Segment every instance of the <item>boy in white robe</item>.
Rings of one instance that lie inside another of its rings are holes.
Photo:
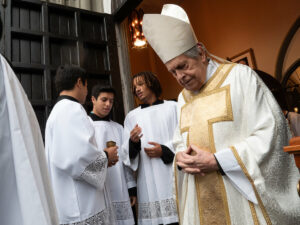
[[[58,225],[58,219],[54,198],[48,174],[43,141],[39,125],[32,107],[18,79],[8,63],[2,55],[0,55],[0,153],[0,224],[7,225]]]
[[[133,170],[137,171],[138,224],[144,225],[171,224],[178,224],[177,210],[175,200],[172,193],[172,164],[174,156],[174,150],[172,144],[172,139],[177,122],[177,110],[176,112],[177,103],[173,101],[164,101],[159,99],[161,92],[161,86],[156,76],[150,72],[142,72],[133,76],[132,82],[134,95],[143,103],[137,108],[129,112],[125,119],[124,126],[124,130],[123,159],[126,165],[130,166]]]
[[[124,165],[122,161],[112,162],[112,163],[107,172],[106,181],[106,186],[110,193],[112,203],[118,225],[131,225],[135,224],[133,214],[131,207],[135,204],[136,196],[129,197],[129,192],[134,192],[136,185],[135,178],[132,170]],[[92,118],[95,131],[95,135],[98,146],[100,149],[104,149],[109,142],[113,142],[117,146],[121,146],[123,141],[123,126],[115,122],[110,119],[110,113],[114,103],[115,91],[112,87],[97,85],[92,88],[92,95],[93,109],[89,116]]]
[[[97,147],[94,128],[92,123],[81,104],[85,102],[87,91],[87,80],[85,71],[77,66],[62,66],[58,68],[55,79],[55,83],[57,90],[60,94],[57,102],[53,108],[47,122],[45,135],[46,155],[56,203],[58,211],[60,224],[103,224],[108,225],[115,224],[115,219],[111,207],[111,203],[104,185],[107,172],[107,165],[110,161],[114,161],[118,160],[117,151],[117,147],[113,147],[104,149],[112,156],[109,160],[105,153]]]

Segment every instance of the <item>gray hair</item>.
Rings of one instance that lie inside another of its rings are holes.
[[[209,58],[208,53],[205,47],[202,43],[198,43],[200,44],[197,44],[190,49],[183,53],[183,55],[187,56],[187,57],[196,59],[199,55],[203,54],[207,55],[206,56],[207,61]]]
[[[197,58],[201,52],[201,51],[196,44],[195,46],[194,46],[188,50],[183,53],[183,55],[184,55],[190,58]]]

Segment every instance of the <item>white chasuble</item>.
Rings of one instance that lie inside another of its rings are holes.
[[[59,215],[60,224],[93,225],[103,224],[108,225],[115,224],[114,214],[112,212],[110,199],[104,185],[107,171],[107,158],[104,152],[98,149],[95,138],[95,133],[93,125],[81,104],[67,98],[63,98],[55,104],[47,121],[45,137],[46,151],[46,155],[57,207]]]
[[[106,180],[106,186],[110,193],[112,203],[118,225],[132,225],[135,223],[134,220],[129,197],[128,189],[136,186],[135,178],[132,170],[124,165],[120,158],[119,161],[113,166],[108,168]],[[118,147],[119,156],[123,140],[123,127],[119,124],[113,121],[93,121],[95,129],[95,135],[98,146],[100,150],[106,149],[106,142],[110,141],[114,141]]]
[[[177,103],[172,101],[164,101],[162,104],[154,105],[144,108],[139,107],[130,112],[125,118],[124,127],[124,142],[122,150],[122,155],[124,163],[137,171],[137,184],[138,212],[138,224],[145,225],[170,224],[178,221],[176,205],[172,189],[172,163],[165,165],[161,158],[152,158],[148,157],[144,150],[145,147],[154,147],[147,142],[155,142],[167,146],[171,151],[175,151],[172,144],[173,133],[177,125]],[[141,127],[143,135],[141,139],[141,150],[135,159],[129,159],[129,147],[130,131],[134,128],[137,123]]]
[[[42,136],[38,122],[32,107],[17,77],[5,59],[0,54],[0,151],[0,225],[58,225],[58,219],[54,198],[48,173]]]
[[[184,90],[179,97],[179,114],[180,122],[174,136],[174,144],[176,148],[176,152],[185,150],[189,144],[195,144],[205,150],[215,154],[226,175],[222,176],[217,172],[210,173],[203,176],[187,174],[178,170],[174,163],[175,175],[175,186],[181,224],[188,225],[232,224],[237,225],[259,224],[296,225],[300,220],[300,201],[295,188],[299,177],[299,173],[291,156],[283,152],[283,146],[288,145],[289,135],[287,124],[279,107],[272,95],[265,85],[249,67],[241,65],[229,64],[218,65],[213,62],[208,65],[217,67],[215,72],[197,94]]]

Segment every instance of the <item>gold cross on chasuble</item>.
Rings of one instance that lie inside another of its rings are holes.
[[[186,90],[183,91],[183,95],[187,103],[182,108],[180,122],[181,133],[188,132],[187,141],[187,145],[194,144],[206,151],[210,151],[212,154],[216,152],[214,143],[213,130],[213,123],[224,121],[232,121],[233,119],[230,95],[230,86],[228,85],[221,88],[220,87],[235,64],[224,64],[219,66],[217,70],[204,87],[200,91],[198,94],[194,95],[190,92]],[[213,224],[222,225],[231,225],[225,189],[222,177],[219,173],[215,172],[207,174],[203,177],[199,175],[195,175],[195,180],[200,220],[201,225],[209,225]]]

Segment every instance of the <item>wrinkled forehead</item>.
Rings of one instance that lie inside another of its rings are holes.
[[[174,70],[182,64],[186,63],[188,61],[189,57],[188,57],[183,54],[180,55],[172,59],[165,63],[165,65],[168,71],[171,72],[173,70]]]

